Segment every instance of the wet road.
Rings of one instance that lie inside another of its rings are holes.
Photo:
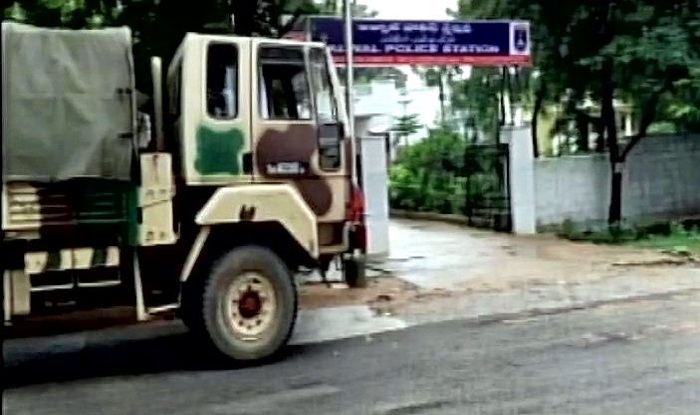
[[[534,282],[538,285],[557,285],[562,282],[584,284],[610,278],[629,276],[636,280],[641,277],[656,280],[660,277],[683,278],[690,274],[696,281],[698,269],[690,266],[677,267],[659,266],[671,262],[684,260],[658,252],[621,247],[580,243],[561,240],[552,236],[523,237],[477,230],[445,223],[409,220],[392,220],[390,228],[391,253],[384,263],[377,264],[376,268],[421,287],[454,290],[467,288],[471,290],[499,290],[522,286],[525,282]]]
[[[202,415],[215,414],[332,414],[336,415],[469,414],[697,414],[700,407],[700,293],[636,302],[534,318],[481,325],[461,320],[431,324],[372,336],[293,348],[285,360],[266,366],[223,370],[204,367],[194,355],[184,336],[171,334],[141,338],[20,364],[3,373],[29,384],[4,391],[4,413],[9,415],[136,414]]]

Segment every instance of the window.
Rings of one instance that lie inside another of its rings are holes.
[[[299,120],[312,120],[312,104],[308,78],[305,63],[303,49],[298,47],[262,46],[259,53],[260,61],[260,108],[261,116],[266,119]]]
[[[323,171],[337,171],[341,166],[341,144],[343,132],[338,119],[338,113],[327,55],[324,49],[318,48],[312,48],[309,55],[310,65],[310,73],[312,81],[318,121],[320,125],[319,133],[319,165]]]
[[[206,71],[206,98],[207,112],[212,118],[220,120],[228,120],[236,118],[238,113],[238,55],[236,45],[225,43],[210,43],[207,50]]]
[[[320,123],[338,123],[338,114],[331,82],[331,78],[325,51],[319,48],[313,48],[310,52],[311,79],[313,83],[313,89],[315,93],[318,118]]]
[[[175,68],[174,75],[167,83],[167,92],[166,90],[168,101],[168,113],[173,121],[180,118],[181,110],[181,93],[182,71],[182,61],[180,60]]]

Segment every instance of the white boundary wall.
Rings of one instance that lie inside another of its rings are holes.
[[[607,154],[534,159],[529,127],[517,127],[504,130],[504,136],[510,139],[510,185],[514,232],[522,234],[533,234],[539,228],[560,224],[568,219],[577,222],[604,222],[607,218],[610,193],[610,167]],[[665,136],[647,136],[632,150],[624,167],[623,186],[623,217],[630,220],[639,219],[670,219],[685,216],[700,215],[700,135]]]

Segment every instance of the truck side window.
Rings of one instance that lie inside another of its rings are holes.
[[[341,168],[342,159],[341,146],[341,131],[339,127],[338,110],[336,104],[327,55],[324,49],[318,48],[312,48],[309,53],[310,67],[310,72],[316,104],[317,118],[320,125],[319,134],[319,165],[323,171],[336,171]]]
[[[222,120],[230,120],[236,118],[238,114],[238,52],[235,45],[226,43],[219,43],[213,42],[208,45],[206,62],[207,66],[206,81],[206,98],[207,112],[212,118]]]
[[[260,114],[265,119],[298,120],[312,120],[312,106],[308,75],[306,71],[303,48],[297,47],[263,46],[259,50],[260,60],[259,73],[261,77],[260,88]]]

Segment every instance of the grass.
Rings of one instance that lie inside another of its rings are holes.
[[[646,238],[628,243],[626,245],[642,248],[655,249],[667,251],[686,251],[696,256],[700,256],[700,233],[693,234],[689,232],[685,235],[681,234],[661,235],[653,235]]]
[[[631,246],[640,248],[664,250],[694,256],[700,256],[700,225],[695,222],[678,223],[676,222],[646,227],[623,224],[613,227],[606,226],[595,229],[580,230],[577,225],[571,222],[565,222],[562,226],[558,235],[562,238],[577,241],[586,241],[595,243]]]

